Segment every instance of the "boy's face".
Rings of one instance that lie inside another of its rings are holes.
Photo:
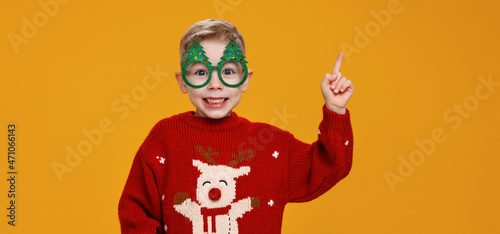
[[[206,86],[199,88],[193,88],[187,85],[183,80],[181,72],[176,72],[175,75],[180,87],[181,92],[189,94],[190,101],[196,108],[195,116],[197,116],[214,119],[219,119],[229,116],[234,107],[239,103],[243,92],[247,90],[249,81],[253,74],[253,70],[248,69],[248,75],[246,81],[240,86],[232,88],[226,86],[220,81],[218,70],[214,69],[212,71],[212,76],[209,82]],[[217,64],[220,60],[229,41],[223,41],[215,39],[208,39],[200,42],[200,45],[204,48],[205,54],[209,59],[212,64]]]

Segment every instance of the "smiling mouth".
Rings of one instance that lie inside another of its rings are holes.
[[[211,104],[220,104],[226,101],[229,98],[204,98],[203,100],[208,103]]]

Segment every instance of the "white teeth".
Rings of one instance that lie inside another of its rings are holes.
[[[223,102],[224,102],[225,98],[215,99],[207,99],[209,98],[206,99],[209,104],[219,104]]]

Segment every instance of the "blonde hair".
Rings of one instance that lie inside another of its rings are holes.
[[[194,42],[201,42],[202,40],[209,39],[227,40],[236,42],[240,47],[244,55],[245,53],[245,47],[244,40],[241,34],[233,24],[229,22],[221,20],[208,19],[206,20],[197,22],[189,28],[185,32],[181,39],[180,46],[180,62],[182,63],[188,49]]]

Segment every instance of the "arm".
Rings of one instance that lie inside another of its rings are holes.
[[[232,204],[231,205],[231,209],[230,213],[231,213],[233,217],[240,218],[247,212],[251,211],[253,209],[258,209],[260,206],[260,198],[258,197],[247,197],[247,198],[240,200],[239,201]]]
[[[309,201],[320,196],[327,191],[343,178],[347,176],[351,168],[352,163],[353,143],[353,136],[350,122],[349,111],[346,110],[346,114],[340,115],[323,107],[323,112],[324,118],[320,125],[318,132],[318,140],[310,145],[300,141],[290,136],[288,167],[288,193],[290,202],[302,202]]]
[[[346,108],[346,105],[353,93],[353,87],[352,82],[341,75],[339,71],[343,54],[340,53],[335,63],[332,74],[326,74],[321,84],[321,88],[325,102],[323,109],[323,119],[318,130],[318,140],[310,145],[297,140],[291,136],[289,148],[288,177],[289,184],[288,189],[289,201],[296,202],[302,202],[311,200],[319,196],[328,190],[349,173],[352,164],[353,142],[353,137],[349,112]]]
[[[184,192],[179,192],[175,195],[174,200],[174,209],[179,213],[183,215],[192,221],[195,219],[195,215],[201,215],[201,207],[190,199],[188,193]]]
[[[155,231],[162,232],[161,194],[158,190],[157,184],[159,179],[154,170],[154,164],[149,161],[147,155],[155,155],[159,149],[157,146],[158,142],[156,125],[151,132],[135,156],[130,172],[120,199],[119,204],[118,212],[122,233],[155,233]]]
[[[147,163],[145,158],[141,152],[139,151],[135,158],[128,178],[119,203],[119,216],[122,233],[155,233],[158,227],[161,231],[161,226],[160,222],[161,218],[161,212],[160,197],[158,193],[153,172],[151,168]]]

